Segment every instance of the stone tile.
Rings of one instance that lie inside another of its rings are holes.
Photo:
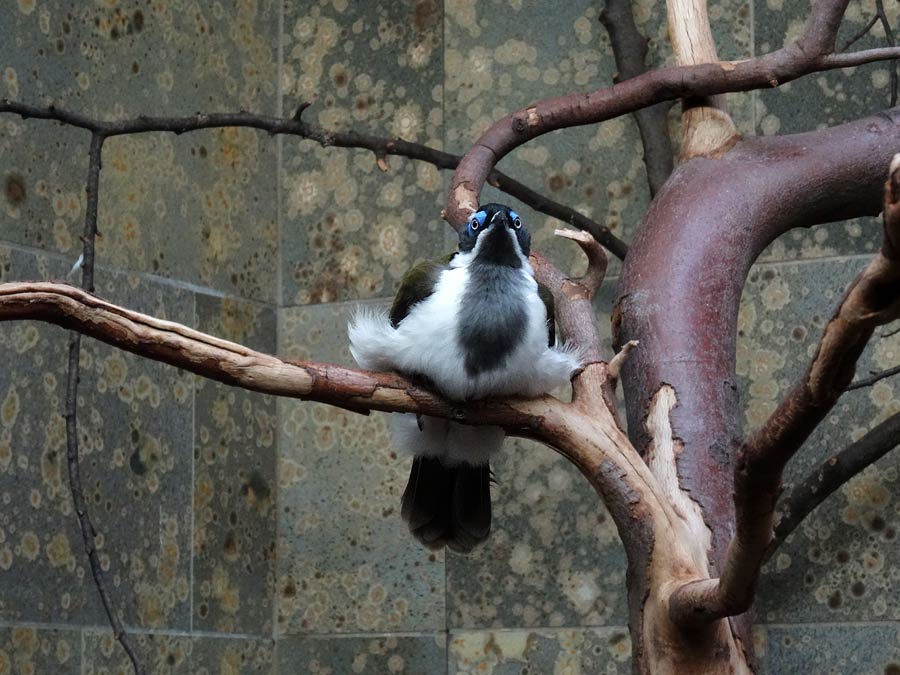
[[[0,673],[53,673],[57,675],[81,675],[81,632],[77,630],[67,630],[15,626],[0,628]]]
[[[766,662],[770,673],[814,673],[821,675],[892,675],[900,672],[900,630],[897,625],[881,624],[841,624],[814,626],[768,626]]]
[[[9,38],[0,49],[0,66],[4,74],[0,96],[35,104],[55,103],[108,119],[140,114],[159,114],[162,109],[190,113],[200,110],[235,108],[273,113],[276,92],[278,4],[273,0],[237,3],[232,7],[196,3],[189,9],[170,2],[149,6],[138,0],[101,4],[88,4],[51,0],[39,3],[25,0],[0,6],[0,24]]]
[[[190,114],[198,111],[247,109],[269,114],[275,113],[277,2],[239,3],[233,11],[196,5],[189,11],[132,0],[106,7],[58,2],[5,4],[0,10],[0,23],[15,37],[0,47],[0,72],[4,73],[1,96],[36,104],[51,102],[101,118],[119,118],[141,114]],[[260,132],[244,129],[205,130],[184,136],[160,134],[110,138],[105,145],[100,202],[98,255],[101,263],[177,278],[255,299],[274,300],[276,291],[276,267],[271,264],[277,246],[275,141]],[[0,238],[77,257],[83,218],[89,133],[42,121],[23,121],[5,114],[0,117],[0,161],[6,197],[0,199]]]
[[[895,541],[900,524],[896,507],[899,492],[897,455],[889,455],[838,490],[808,518],[766,566],[756,605],[759,619],[768,622],[820,622],[900,619],[900,604],[894,592],[900,561]],[[739,320],[738,367],[746,409],[746,425],[749,430],[758,427],[806,369],[824,327],[841,297],[845,287],[868,262],[864,257],[824,261],[761,265],[753,269],[743,298]],[[801,479],[831,453],[837,452],[888,416],[900,411],[896,381],[886,380],[871,388],[847,393],[788,466],[786,485]],[[859,372],[865,374],[895,365],[900,351],[900,336],[879,339],[880,329],[861,359]]]
[[[275,642],[271,640],[259,640],[207,637],[193,638],[193,648],[191,656],[191,675],[223,675],[260,673],[272,675],[275,671]]]
[[[399,516],[399,505],[409,469],[407,458],[398,458],[391,448],[386,415],[365,417],[332,407],[284,399],[279,401],[280,437],[279,441],[278,578],[275,597],[278,604],[277,633],[282,634],[376,631],[442,630],[444,626],[444,555],[430,552],[413,540]],[[334,305],[280,310],[280,350],[286,357],[353,364],[347,348],[346,325],[353,305]]]
[[[319,147],[312,142],[285,138],[281,180],[284,221],[282,241],[284,304],[294,305],[392,294],[403,273],[417,260],[443,254],[446,225],[439,219],[443,197],[441,173],[433,166],[391,156],[380,167],[372,152]],[[435,0],[406,0],[394,3],[284,3],[284,64],[282,82],[285,95],[284,110],[291,112],[302,102],[313,102],[303,116],[329,130],[355,129],[441,147],[443,126],[441,82],[442,8]]]
[[[507,440],[501,458],[493,466],[497,484],[493,490],[493,525],[490,539],[469,555],[447,554],[447,599],[448,625],[453,628],[522,628],[532,626],[617,625],[627,621],[624,552],[612,521],[590,484],[567,460],[542,445],[520,439]]]
[[[447,623],[451,629],[490,628],[524,628],[532,626],[622,625],[627,622],[624,552],[614,524],[599,497],[581,473],[564,458],[543,445],[522,439],[508,439],[493,468],[496,480],[492,490],[493,510],[492,534],[486,543],[467,555],[447,553]],[[609,349],[610,317],[617,279],[607,279],[596,297],[597,323],[605,348]]]
[[[875,63],[851,69],[814,74],[772,90],[762,90],[756,93],[756,113],[757,133],[764,135],[797,133],[839,124],[873,114],[890,106],[889,64]],[[861,218],[852,220],[795,231],[780,238],[763,254],[763,260],[789,260],[795,258],[815,258],[876,251],[881,244],[881,226],[875,218]],[[781,47],[799,34],[810,8],[807,3],[783,3],[779,1],[756,4],[755,46],[757,54],[764,54]],[[840,47],[867,22],[874,13],[874,2],[853,0],[846,11],[837,42]],[[872,32],[854,45],[853,50],[885,46],[883,31],[879,24]],[[900,11],[896,4],[886,3],[885,8],[893,26],[899,25]]]
[[[624,675],[631,672],[631,641],[625,627],[606,629],[517,630],[513,631],[451,633],[449,648],[449,672],[459,675],[542,675],[548,673],[597,673]]]
[[[136,655],[145,672],[162,675],[229,675],[239,673],[273,673],[274,645],[273,641],[225,638],[132,634],[130,640]],[[83,675],[130,675],[133,671],[127,656],[109,631],[103,632],[85,632]]]
[[[314,673],[318,675],[339,675],[345,673],[359,673],[363,675],[381,675],[385,673],[408,675],[434,675],[445,672],[447,659],[445,637],[442,633],[431,636],[384,636],[358,637],[284,638],[279,641],[277,661],[279,672]]]
[[[275,566],[276,403],[274,398],[228,386],[198,377],[196,381],[195,423],[193,628],[197,629],[271,635]],[[198,329],[268,353],[275,353],[277,334],[274,309],[242,301],[197,295]]]
[[[129,355],[88,339],[83,341],[79,414],[82,484],[95,526],[100,558],[114,602],[129,625],[189,627],[191,425],[193,397],[193,380],[181,371]],[[34,323],[11,323],[0,326],[0,362],[10,365],[0,370],[0,497],[7,506],[0,515],[0,616],[7,620],[46,622],[68,621],[97,624],[105,621],[82,549],[68,485],[65,458],[64,398],[67,333],[55,327]],[[191,325],[194,313],[193,294],[135,277],[98,270],[98,293],[116,302],[151,315]],[[63,277],[70,265],[60,260],[4,248],[0,250],[0,279]]]
[[[463,154],[488,126],[504,115],[542,98],[592,90],[611,83],[616,70],[608,36],[598,20],[599,5],[589,0],[552,4],[533,1],[447,4],[445,27],[445,87],[446,144],[449,151]],[[502,160],[499,168],[532,187],[608,226],[618,236],[629,242],[650,200],[637,127],[629,116],[595,125],[569,129],[535,139]],[[750,51],[749,2],[725,0],[710,7],[711,17],[727,16],[729,20],[713,21],[722,58],[745,58]],[[560,222],[519,204],[515,205],[533,234],[534,247],[565,268],[580,259],[575,247],[552,236]],[[637,26],[650,40],[649,62],[657,66],[671,59],[662,1],[635,4]],[[737,96],[735,117],[741,130],[752,130],[749,98]],[[489,187],[482,192],[482,201],[510,202],[511,198]],[[610,271],[616,271],[619,263],[613,259]]]

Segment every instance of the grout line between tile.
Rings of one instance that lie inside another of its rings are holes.
[[[195,540],[195,524],[196,456],[197,437],[196,433],[197,381],[196,377],[191,377],[191,422],[190,473],[190,524],[188,548],[190,553],[189,560],[189,628],[192,633],[194,629],[194,595],[196,586],[195,581],[195,559],[197,552],[194,544]],[[200,320],[197,306],[196,295],[192,295],[193,305],[193,321],[196,328],[200,331]]]
[[[274,558],[272,562],[271,613],[270,636],[273,642],[273,660],[272,669],[273,675],[279,675],[279,637],[277,633],[278,603],[278,589],[280,518],[280,490],[278,478],[280,474],[282,444],[282,404],[279,398],[275,403],[276,436],[274,444],[275,462],[275,479],[273,485],[274,518],[273,531],[275,550]],[[275,323],[275,354],[282,354],[282,334],[284,294],[284,223],[282,178],[284,151],[283,137],[279,134],[276,138],[276,155],[275,162],[277,238],[278,242]],[[281,0],[278,7],[277,66],[277,113],[280,118],[283,114],[284,102],[283,76],[284,60],[284,0]]]

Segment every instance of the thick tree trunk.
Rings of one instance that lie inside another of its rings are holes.
[[[737,313],[744,281],[749,268],[768,243],[790,229],[879,211],[883,173],[900,144],[900,112],[894,111],[822,132],[769,139],[750,139],[739,142],[721,159],[695,158],[680,165],[649,208],[623,267],[612,325],[617,344],[639,339],[640,345],[622,368],[630,437],[635,447],[651,462],[661,431],[653,431],[654,404],[661,391],[671,388],[675,401],[671,413],[671,436],[679,446],[674,454],[672,482],[687,500],[699,522],[679,538],[707,539],[708,547],[687,560],[678,555],[678,531],[656,529],[649,566],[628,580],[636,673],[717,673],[750,672],[743,652],[752,646],[748,614],[691,630],[675,628],[668,615],[668,596],[673,586],[690,578],[718,577],[734,532],[734,456],[742,438],[735,366]]]

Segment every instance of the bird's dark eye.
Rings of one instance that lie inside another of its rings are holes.
[[[470,222],[470,226],[473,231],[477,230],[479,227],[479,222],[475,219],[474,219]]]
[[[513,221],[513,225],[515,229],[519,229],[522,227],[522,223],[520,218],[519,217],[515,217]]]

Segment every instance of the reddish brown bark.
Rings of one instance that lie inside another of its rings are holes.
[[[477,207],[479,194],[490,171],[511,150],[539,136],[554,130],[605,121],[667,100],[701,98],[726,93],[773,87],[817,71],[846,67],[900,56],[900,48],[886,48],[846,54],[833,54],[836,35],[848,0],[819,0],[814,6],[802,33],[794,43],[772,53],[752,59],[732,62],[711,63],[655,70],[587,94],[575,94],[538,101],[495,122],[473,145],[461,161],[453,177],[444,216],[451,225],[458,228]]]

